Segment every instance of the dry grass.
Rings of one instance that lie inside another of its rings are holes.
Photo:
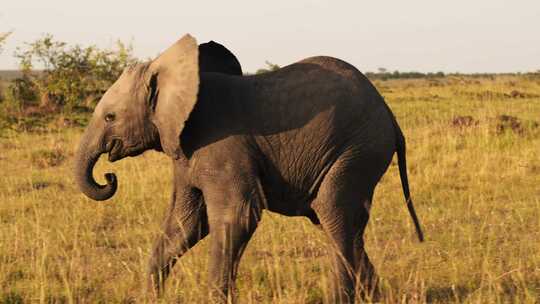
[[[507,76],[493,78],[446,78],[434,80],[381,81],[376,83],[394,111],[408,139],[409,176],[416,207],[427,236],[426,243],[418,243],[404,204],[396,164],[392,165],[377,190],[372,216],[366,235],[367,249],[383,281],[383,303],[404,303],[537,303],[540,299],[540,129],[534,122],[540,121],[540,79]],[[70,166],[80,129],[40,134],[30,133],[12,133],[0,140],[0,303],[125,303],[149,301],[145,293],[145,271],[151,245],[166,209],[171,186],[169,162],[165,156],[153,152],[112,165],[102,160],[97,169],[97,177],[111,168],[118,174],[120,185],[117,195],[109,202],[97,203],[80,194],[73,183]],[[287,217],[266,213],[245,254],[240,269],[238,284],[240,303],[319,303],[328,297],[328,261],[325,238],[307,219]],[[206,295],[207,239],[182,258],[168,282],[168,292],[164,302],[203,303]],[[516,117],[520,126],[517,130],[500,115]]]

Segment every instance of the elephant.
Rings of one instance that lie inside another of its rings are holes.
[[[198,46],[199,56],[199,72],[216,72],[234,75],[241,75],[243,74],[241,66],[235,55],[222,45],[214,41],[209,41],[211,42],[204,43]]]
[[[378,278],[364,248],[363,234],[368,221],[375,188],[396,154],[405,202],[421,242],[423,235],[410,195],[407,173],[405,138],[392,112],[371,82],[353,66],[339,59],[323,56],[311,57],[269,73],[243,76],[238,59],[224,47],[213,43],[204,48],[198,47],[195,38],[187,34],[153,60],[128,67],[101,98],[83,135],[76,153],[75,178],[83,194],[94,200],[107,200],[115,194],[118,182],[115,173],[105,173],[106,185],[97,184],[93,176],[94,165],[102,154],[108,154],[108,160],[114,162],[129,156],[133,157],[153,148],[171,157],[173,169],[173,189],[170,204],[160,233],[155,242],[149,264],[149,283],[154,295],[163,295],[165,281],[177,260],[202,239],[211,234],[209,254],[209,298],[216,302],[232,301],[239,261],[265,210],[287,216],[305,216],[320,227],[329,238],[332,257],[332,303],[354,302],[356,296],[376,293]],[[203,53],[213,58],[204,59]]]

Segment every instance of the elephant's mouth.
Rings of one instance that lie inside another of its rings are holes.
[[[119,139],[113,139],[110,144],[110,148],[109,152],[108,159],[110,162],[113,162],[122,158],[121,152],[122,148],[122,141]]]
[[[143,144],[139,143],[131,145],[124,145],[121,139],[113,139],[110,144],[108,159],[110,162],[114,162],[123,158],[127,156],[131,156],[129,157],[140,155],[145,150]]]

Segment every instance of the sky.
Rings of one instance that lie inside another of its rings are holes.
[[[135,55],[141,58],[153,58],[186,33],[192,34],[200,43],[214,40],[223,44],[238,56],[244,71],[253,72],[265,66],[265,60],[283,66],[310,56],[327,55],[345,60],[364,72],[384,68],[388,70],[431,72],[494,73],[540,71],[540,0],[457,0],[449,1],[435,0],[307,1],[303,0],[243,1],[181,1],[95,0],[91,1],[69,0],[0,0],[0,32],[13,30],[0,57],[0,69],[17,69],[17,60],[12,56],[16,47],[35,40],[50,32],[56,39],[72,44],[91,45],[107,48],[113,47],[117,39],[133,43]]]

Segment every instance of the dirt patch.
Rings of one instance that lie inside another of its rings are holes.
[[[509,115],[504,114],[496,116],[494,119],[488,119],[487,123],[490,125],[491,132],[493,132],[497,135],[503,134],[507,132],[511,132],[516,134],[523,135],[540,126],[538,122],[532,121],[522,121],[517,117]],[[458,130],[463,130],[474,127],[478,126],[480,121],[471,116],[467,115],[465,116],[456,116],[450,121],[450,125],[454,128]]]
[[[39,168],[55,167],[63,163],[66,158],[66,154],[61,147],[56,147],[52,149],[44,149],[35,151],[31,155],[31,161],[33,165]]]
[[[517,90],[513,90],[508,94],[508,97],[515,99],[533,98],[537,98],[540,97],[540,95],[523,92]]]
[[[457,116],[452,119],[451,124],[454,128],[463,129],[476,126],[479,124],[479,121],[475,119],[471,116]]]
[[[49,182],[45,182],[41,181],[39,182],[32,182],[31,187],[31,188],[35,190],[39,190],[47,188],[52,184]]]
[[[512,98],[525,98],[526,96],[526,94],[517,90],[514,90],[510,92],[509,95]]]
[[[14,190],[14,193],[18,195],[22,195],[33,191],[39,191],[47,189],[53,187],[55,187],[61,190],[65,190],[65,185],[61,183],[57,182],[52,182],[44,180],[35,180],[30,183],[26,183],[18,185]]]
[[[504,133],[509,130],[519,134],[521,135],[524,133],[524,129],[522,124],[520,120],[516,117],[508,115],[499,115],[496,119],[496,134],[500,134]]]
[[[0,147],[3,149],[16,149],[18,147],[15,143],[11,142],[4,142],[0,144]]]
[[[45,181],[33,181],[31,184],[31,189],[34,190],[42,190],[53,186],[58,188],[61,190],[65,189],[65,187],[62,183]]]
[[[488,90],[477,92],[456,92],[456,95],[460,95],[471,99],[483,101],[496,100],[520,99],[536,98],[540,98],[540,95],[528,93],[517,90],[513,90],[507,93],[503,92],[499,92]]]
[[[496,123],[495,130],[497,134],[502,134],[508,132],[512,132],[520,135],[524,135],[528,129],[536,128],[540,125],[535,121],[523,122],[518,118],[514,116],[506,115],[500,115],[496,117]]]

